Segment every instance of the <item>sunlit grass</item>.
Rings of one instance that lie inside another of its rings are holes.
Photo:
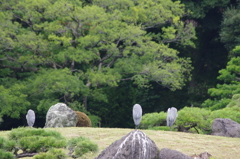
[[[211,154],[214,159],[240,159],[240,154],[239,152],[240,148],[240,138],[230,138],[217,136],[205,135],[194,134],[178,132],[161,131],[147,130],[142,130],[147,136],[155,142],[159,149],[167,148],[179,151],[187,155],[199,154],[203,152],[207,152]],[[90,138],[94,142],[98,144],[99,150],[97,153],[89,153],[83,157],[87,159],[92,159],[98,156],[99,153],[115,141],[121,138],[125,135],[134,130],[134,129],[107,128],[94,128],[74,127],[69,128],[48,128],[48,129],[54,130],[59,132],[68,139],[75,137],[83,136]],[[1,131],[0,135],[6,137],[9,131]],[[24,159],[30,159],[29,157]]]

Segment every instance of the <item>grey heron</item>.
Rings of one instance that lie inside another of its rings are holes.
[[[35,120],[35,114],[33,110],[29,109],[26,116],[27,121],[28,125],[28,126],[33,127]]]
[[[170,107],[172,108],[168,108],[167,115],[167,126],[169,126],[172,131],[172,126],[176,120],[176,119],[178,115],[177,110],[175,107]]]
[[[133,118],[135,125],[135,129],[138,127],[141,121],[142,117],[142,109],[140,105],[139,104],[135,104],[133,107]]]

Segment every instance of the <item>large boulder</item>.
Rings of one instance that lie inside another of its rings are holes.
[[[227,118],[225,119],[220,118],[216,118],[213,122],[212,125],[212,135],[220,136],[233,137],[240,137],[240,124],[232,120]]]
[[[137,130],[135,130],[118,140],[112,143],[111,145],[101,152],[101,154],[97,157],[95,159],[143,159],[154,159],[158,157],[158,153],[159,151],[157,147],[154,142],[149,138],[148,138],[146,134],[141,131]]]
[[[161,148],[158,159],[192,159],[191,157],[184,154],[178,151],[165,148],[163,148],[162,150]]]
[[[50,127],[75,127],[78,120],[78,118],[75,112],[65,104],[63,103],[57,103],[57,104],[50,107],[47,113],[46,118],[45,128]]]

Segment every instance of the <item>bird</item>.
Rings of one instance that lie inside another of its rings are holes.
[[[139,125],[141,121],[142,117],[142,109],[140,105],[139,104],[135,104],[133,107],[133,112],[132,110],[133,115],[133,119],[135,124],[135,128],[136,130]]]
[[[172,108],[168,108],[167,115],[167,120],[166,118],[167,122],[167,126],[169,126],[172,131],[172,126],[176,120],[177,116],[178,116],[177,109],[174,107],[170,107]]]
[[[33,126],[35,122],[35,114],[33,110],[29,109],[26,116],[27,122],[29,127],[33,127]]]

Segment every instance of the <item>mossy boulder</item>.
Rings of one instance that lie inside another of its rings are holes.
[[[84,113],[79,111],[75,111],[76,115],[77,113],[78,120],[76,126],[77,127],[91,127],[92,125],[90,118]]]

